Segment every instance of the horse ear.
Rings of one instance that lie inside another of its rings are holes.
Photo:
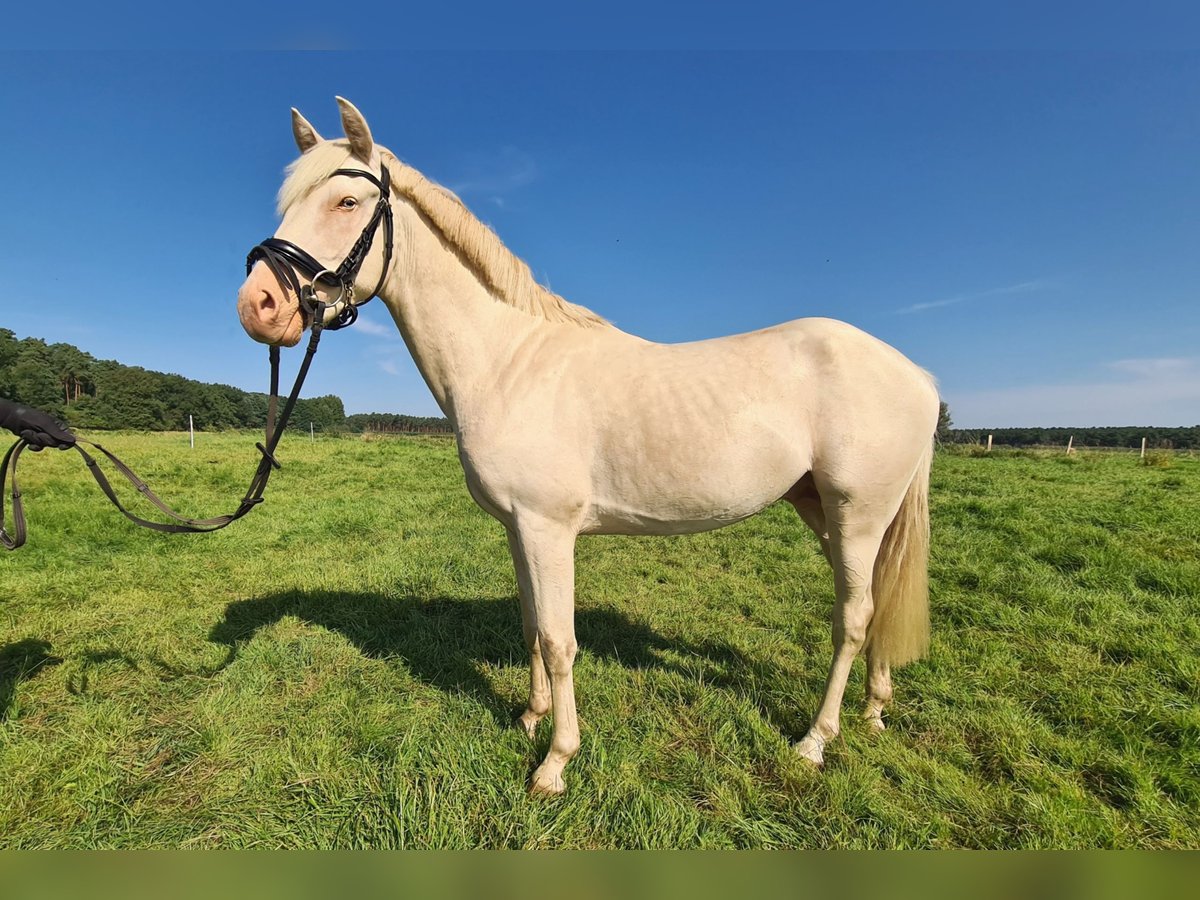
[[[323,139],[315,129],[296,108],[292,108],[292,130],[297,145],[302,154],[323,140]]]
[[[340,109],[343,128],[344,132],[350,143],[353,154],[365,162],[369,162],[373,146],[373,140],[367,123],[357,108],[347,100],[339,96],[336,99]]]

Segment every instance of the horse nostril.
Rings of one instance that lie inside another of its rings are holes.
[[[264,291],[263,292],[258,305],[259,314],[269,314],[274,312],[276,308],[276,302],[270,292]]]

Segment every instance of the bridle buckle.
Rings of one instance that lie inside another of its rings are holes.
[[[311,328],[325,328],[325,313],[330,310],[337,310],[338,306],[346,302],[352,303],[353,290],[352,286],[348,288],[346,282],[335,272],[329,269],[322,269],[312,277],[310,283],[302,287],[299,300],[311,317]],[[330,301],[320,300],[315,287],[322,281],[337,285],[339,292],[335,300]]]

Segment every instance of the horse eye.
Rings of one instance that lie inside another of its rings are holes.
[[[358,201],[353,197],[345,197],[340,204],[340,208],[351,209],[357,206]]]

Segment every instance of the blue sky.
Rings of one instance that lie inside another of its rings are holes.
[[[649,339],[681,341],[737,332],[811,314],[841,318],[881,337],[936,374],[958,426],[1133,424],[1190,425],[1200,422],[1200,115],[1200,54],[1187,50],[1110,48],[1064,52],[997,49],[816,51],[413,51],[367,54],[261,52],[7,53],[0,57],[1,163],[0,265],[7,276],[0,323],[21,335],[73,343],[98,357],[261,391],[265,381],[265,350],[244,337],[233,309],[247,249],[275,229],[274,195],[294,151],[287,112],[294,104],[327,136],[339,133],[334,94],[346,95],[365,113],[379,143],[458,193],[551,288]],[[338,393],[349,411],[437,412],[383,307],[373,302],[358,326],[325,339],[305,393]]]

